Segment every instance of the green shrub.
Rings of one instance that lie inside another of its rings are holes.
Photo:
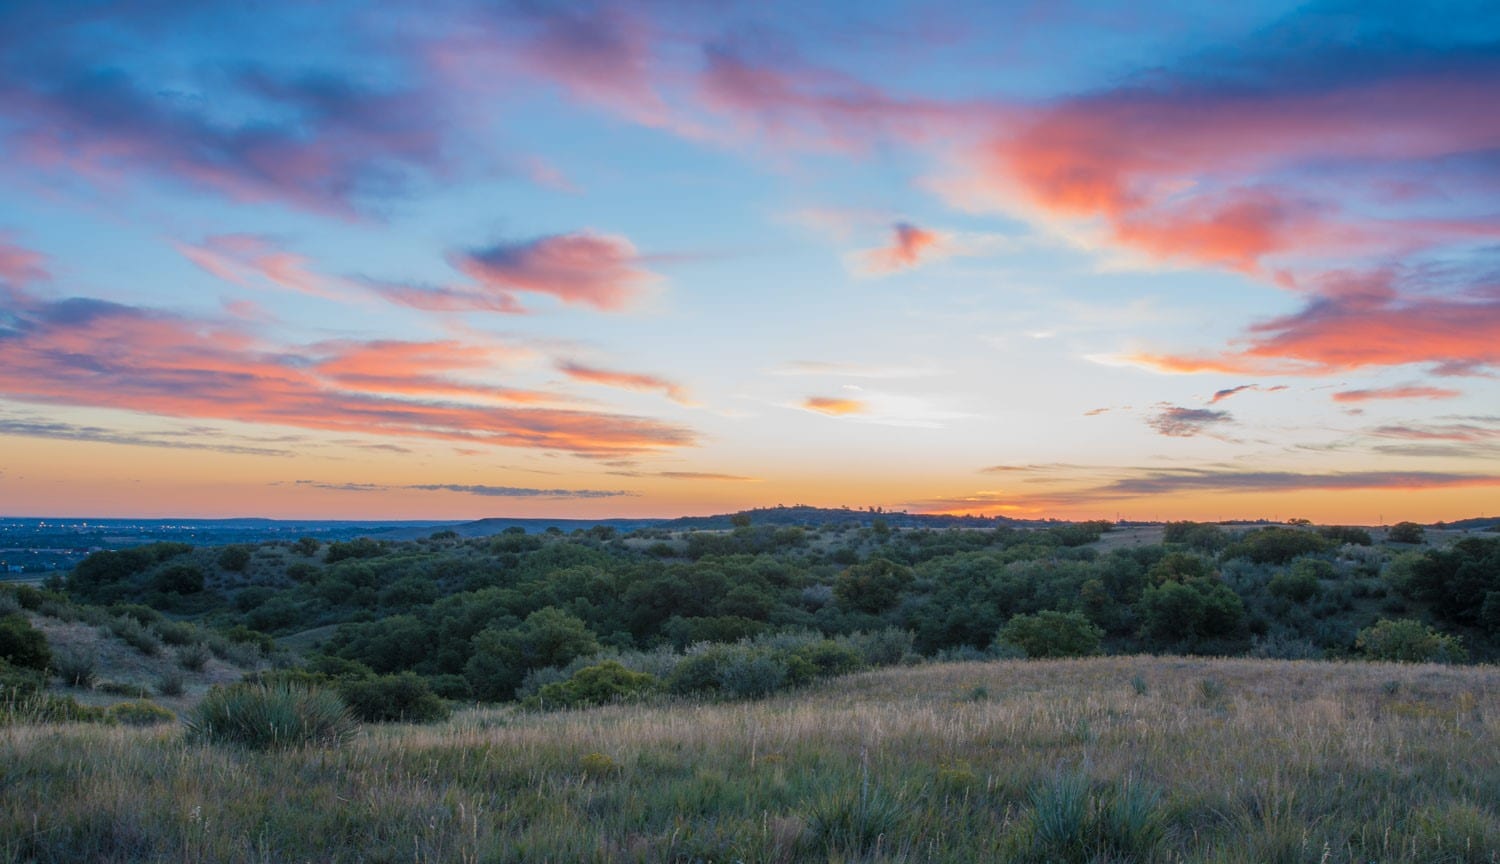
[[[233,572],[243,572],[247,569],[252,557],[251,548],[241,545],[225,546],[217,558],[218,566],[225,570]]]
[[[1092,655],[1098,653],[1103,632],[1081,613],[1075,612],[1066,613],[1048,610],[1034,615],[1019,615],[1012,618],[999,631],[997,639],[1000,643],[1018,647],[1030,658],[1071,657]]]
[[[200,638],[198,628],[187,622],[164,619],[155,623],[152,627],[160,637],[165,644],[176,646],[185,646],[197,643]]]
[[[47,670],[52,660],[52,655],[47,641],[43,633],[32,626],[23,614],[12,614],[0,618],[0,659],[15,667],[38,670]]]
[[[309,557],[316,554],[322,545],[317,539],[310,537],[301,537],[291,545],[292,550],[297,554],[305,557]]]
[[[1468,657],[1459,637],[1443,634],[1418,621],[1409,619],[1382,619],[1374,625],[1359,632],[1356,641],[1356,647],[1372,660],[1417,663],[1435,662],[1440,663],[1462,662]]]
[[[1300,555],[1326,551],[1335,544],[1312,532],[1288,528],[1268,527],[1248,532],[1223,551],[1223,559],[1246,558],[1256,563],[1284,565]]]
[[[341,682],[337,688],[355,718],[368,722],[408,722],[417,723],[441,720],[448,716],[449,708],[445,702],[434,694],[425,680],[410,671],[396,675],[348,679]]]
[[[882,630],[871,632],[860,632],[838,638],[840,642],[848,645],[858,651],[865,665],[875,667],[887,666],[899,664],[912,652],[914,637],[910,631],[894,627],[889,627]]]
[[[1349,544],[1363,546],[1371,546],[1373,541],[1372,537],[1368,531],[1362,528],[1342,526],[1324,526],[1317,529],[1320,536],[1341,544]]]
[[[107,716],[113,720],[130,726],[144,726],[176,722],[176,716],[173,712],[153,702],[145,700],[118,703],[107,708]]]
[[[576,708],[610,703],[638,698],[659,689],[660,681],[652,675],[631,671],[614,659],[580,669],[567,679],[542,686],[532,701],[540,707]]]
[[[855,611],[877,614],[893,606],[903,590],[912,582],[913,574],[911,568],[883,558],[873,558],[865,563],[852,566],[840,573],[835,580],[833,588],[835,598],[841,607]]]
[[[826,677],[851,673],[862,669],[865,665],[862,654],[855,647],[833,640],[823,639],[798,647],[790,652],[791,659],[806,662],[813,676]]]
[[[329,544],[324,559],[325,563],[332,564],[342,560],[371,558],[383,555],[386,550],[384,544],[368,538],[358,538],[345,542],[334,542]]]
[[[331,747],[341,743],[358,727],[346,705],[336,692],[282,683],[270,684],[241,684],[214,688],[191,712],[185,722],[188,740],[192,742],[235,745],[257,750],[286,749],[308,746]]]

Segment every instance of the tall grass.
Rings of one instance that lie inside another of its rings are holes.
[[[1177,658],[1097,658],[901,667],[857,675],[756,702],[667,701],[550,713],[501,708],[463,711],[440,725],[372,726],[337,749],[248,749],[190,745],[174,727],[14,726],[1,730],[0,860],[51,862],[161,860],[204,862],[302,861],[875,862],[1060,861],[1261,863],[1275,861],[1403,864],[1500,863],[1500,669]],[[1197,691],[1205,678],[1224,685],[1211,703]],[[977,686],[991,694],[981,701],[967,698]]]

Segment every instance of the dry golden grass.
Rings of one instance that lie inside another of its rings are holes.
[[[178,730],[43,726],[0,730],[0,853],[9,861],[929,861],[1500,862],[1500,669],[1128,657],[907,667],[855,676],[752,704],[661,703],[545,715],[493,709],[466,711],[441,725],[369,727],[341,750],[259,754],[184,743]],[[1129,803],[1140,812],[1139,830],[1108,827]],[[1070,801],[1086,819],[1070,822]]]

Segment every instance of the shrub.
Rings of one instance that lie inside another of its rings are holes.
[[[1299,571],[1295,567],[1290,571],[1279,573],[1269,581],[1267,589],[1274,596],[1281,597],[1293,602],[1303,603],[1317,596],[1320,592],[1320,586],[1317,577],[1305,571]]]
[[[136,618],[123,616],[113,620],[108,626],[109,631],[143,655],[148,656],[155,656],[159,654],[162,646],[160,640],[153,632],[142,625]]]
[[[329,544],[324,560],[328,565],[347,559],[360,559],[377,557],[385,553],[385,548],[383,544],[369,538],[357,538],[346,542],[335,542]]]
[[[178,663],[183,669],[194,672],[202,672],[206,667],[211,654],[207,646],[202,643],[195,643],[178,648],[176,654]]]
[[[224,546],[217,559],[218,566],[225,570],[233,572],[245,572],[251,560],[251,550],[247,547],[242,545]]]
[[[11,614],[0,619],[0,659],[15,667],[45,671],[51,663],[52,655],[44,634],[32,626],[23,614]]]
[[[1392,526],[1387,533],[1387,542],[1413,544],[1421,544],[1425,542],[1425,529],[1419,524],[1408,521],[1403,521]]]
[[[539,706],[571,708],[597,705],[638,698],[655,691],[660,687],[660,681],[652,675],[631,671],[617,661],[608,660],[579,670],[565,680],[547,684],[541,687],[533,701]]]
[[[427,722],[443,719],[449,715],[449,708],[431,689],[425,680],[410,671],[402,674],[344,680],[339,685],[339,692],[356,718],[368,722]]]
[[[133,726],[144,726],[176,722],[176,716],[173,712],[153,702],[146,700],[139,700],[114,704],[107,709],[107,716],[117,722]]]
[[[306,557],[310,557],[318,552],[321,546],[320,541],[311,537],[302,537],[293,543],[291,547],[296,554]]]
[[[55,652],[51,669],[69,686],[88,688],[94,684],[97,676],[97,657],[93,651],[84,648],[70,647]]]
[[[186,622],[163,619],[152,625],[154,629],[164,643],[175,646],[184,646],[196,643],[199,639],[198,629],[193,625]]]
[[[1028,658],[1067,657],[1086,656],[1098,653],[1103,632],[1081,613],[1075,612],[1066,613],[1048,610],[1034,615],[1019,615],[1012,618],[1000,630],[997,637],[998,642],[1019,647]]]
[[[186,682],[181,670],[169,669],[158,678],[156,688],[158,695],[168,697],[179,697],[184,694]]]
[[[1324,526],[1317,529],[1320,536],[1341,544],[1349,544],[1363,546],[1372,546],[1372,538],[1369,532],[1362,528],[1342,526]]]
[[[876,667],[900,664],[912,651],[914,636],[910,631],[894,627],[872,632],[860,632],[839,638],[840,642],[848,645],[859,653],[865,665]]]
[[[306,746],[336,746],[353,733],[357,725],[343,701],[332,691],[283,683],[270,684],[241,684],[215,688],[195,707],[186,720],[187,738],[191,742],[235,745],[257,750],[288,749]]]
[[[201,592],[205,586],[205,577],[201,569],[191,564],[172,564],[158,572],[153,578],[151,584],[154,589],[163,593],[190,594]]]
[[[1246,533],[1241,539],[1224,550],[1223,555],[1225,560],[1241,557],[1246,558],[1256,563],[1282,565],[1301,555],[1325,551],[1334,544],[1315,533],[1288,528],[1268,527]]]
[[[1459,637],[1442,634],[1418,621],[1409,619],[1382,619],[1374,625],[1359,632],[1355,646],[1372,660],[1417,663],[1433,662],[1442,663],[1462,662],[1467,656]]]
[[[731,698],[757,698],[769,695],[779,689],[788,681],[788,665],[766,652],[750,651],[730,659],[719,669],[719,692]]]

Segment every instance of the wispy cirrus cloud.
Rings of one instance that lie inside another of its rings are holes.
[[[1412,399],[1441,400],[1457,398],[1463,394],[1459,390],[1426,386],[1409,385],[1383,388],[1350,390],[1335,392],[1331,398],[1335,403],[1356,403],[1379,400],[1405,400]]]
[[[197,429],[187,433],[171,430],[123,431],[92,425],[78,424],[48,419],[10,416],[0,416],[0,435],[156,448],[208,451],[237,455],[288,457],[294,452],[284,447],[271,447],[248,443],[236,443],[236,439],[226,438],[222,440],[210,430]]]
[[[1208,404],[1212,405],[1242,393],[1255,391],[1268,393],[1284,391],[1288,389],[1288,385],[1277,385],[1266,387],[1256,384],[1247,384],[1218,390],[1208,399]]]
[[[447,492],[485,497],[535,499],[593,499],[636,496],[635,492],[618,490],[566,489],[552,489],[475,484],[405,484],[399,485],[352,482],[333,482],[306,480],[297,480],[294,485],[328,491],[351,492],[385,492],[405,490],[435,492]]]
[[[342,280],[317,273],[311,269],[309,259],[286,250],[273,238],[250,234],[211,235],[197,244],[178,243],[178,249],[184,257],[213,276],[243,286],[252,285],[252,277],[258,276],[270,283],[289,290],[330,299],[348,300],[350,296]]]
[[[696,404],[684,386],[657,375],[612,370],[565,360],[557,365],[558,370],[571,379],[587,383],[635,391],[658,392],[675,402],[685,405]]]

